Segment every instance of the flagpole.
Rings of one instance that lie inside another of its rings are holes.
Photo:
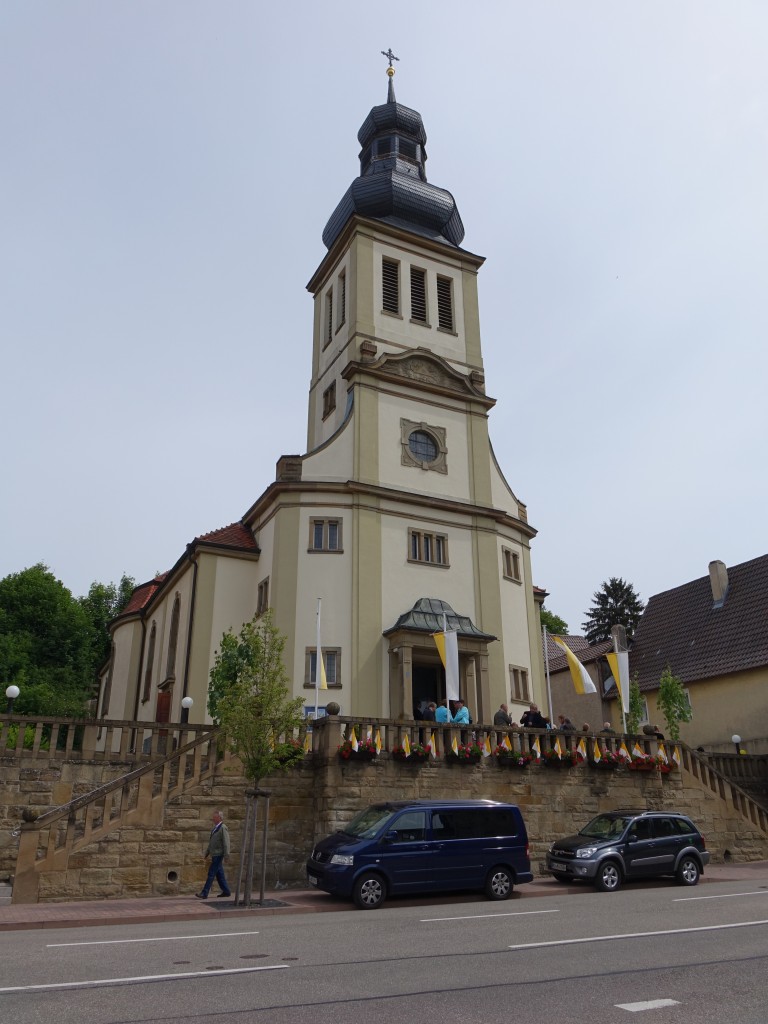
[[[446,708],[448,712],[448,723],[451,719],[448,689],[448,676],[447,653],[446,656],[446,663],[444,667],[446,694]],[[443,635],[447,634],[447,620],[445,612],[443,610]]]
[[[621,709],[622,725],[622,730],[623,734],[626,734],[626,717],[623,704],[623,693],[620,679],[615,680],[616,686],[619,696],[619,704]],[[619,668],[619,675],[621,671],[619,664],[619,648],[617,632],[613,632],[612,639],[613,639],[614,651],[616,655],[616,663]]]
[[[546,625],[542,626],[545,665],[548,700],[548,708],[550,720],[550,724],[554,725],[553,721],[554,715],[553,713],[551,691],[550,670],[548,652],[548,635]]]
[[[316,626],[316,661],[315,684],[315,720],[317,720],[318,714],[318,706],[319,702],[318,697],[319,690],[320,668],[322,655],[321,640],[321,599],[317,598]]]

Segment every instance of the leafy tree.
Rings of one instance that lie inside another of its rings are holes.
[[[18,713],[57,715],[83,715],[94,681],[92,666],[92,632],[86,613],[68,589],[41,563],[0,579],[0,680],[18,685],[21,693],[13,709]]]
[[[231,631],[224,634],[210,674],[208,709],[213,719],[220,724],[230,748],[242,761],[246,777],[258,784],[260,779],[288,765],[277,741],[282,734],[291,737],[294,729],[303,724],[303,697],[290,699],[286,675],[282,659],[286,639],[273,624],[270,612],[245,624],[237,637]]]
[[[109,658],[111,647],[111,637],[106,624],[120,613],[127,603],[135,586],[135,580],[123,573],[119,584],[111,583],[105,584],[94,581],[91,585],[87,595],[77,600],[85,612],[91,627],[91,667],[94,678],[99,668]]]
[[[670,738],[676,741],[680,738],[680,722],[691,722],[692,712],[685,691],[679,678],[673,675],[668,665],[661,674],[656,706],[662,711]]]
[[[594,595],[591,609],[586,612],[586,620],[581,624],[590,643],[611,639],[611,627],[615,625],[624,625],[628,637],[631,637],[639,622],[644,606],[633,586],[620,578],[611,577]]]
[[[640,690],[637,678],[637,674],[635,674],[630,682],[629,695],[629,708],[626,718],[626,725],[628,734],[633,735],[638,733],[645,709],[645,702]]]
[[[545,627],[550,635],[568,635],[568,625],[564,620],[552,612],[542,606],[540,610],[540,617],[541,625]]]

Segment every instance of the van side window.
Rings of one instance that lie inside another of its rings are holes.
[[[424,841],[426,833],[426,811],[408,811],[396,818],[390,830],[397,833],[397,842],[417,842]]]
[[[434,811],[432,818],[433,838],[437,840],[450,838],[461,839],[482,838],[504,836],[513,836],[517,834],[517,825],[514,815],[511,811],[500,808],[470,808]]]

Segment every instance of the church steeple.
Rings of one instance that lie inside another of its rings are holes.
[[[388,222],[441,242],[458,247],[464,238],[464,229],[452,193],[428,183],[425,170],[427,137],[420,113],[396,101],[393,83],[395,70],[391,60],[398,60],[390,50],[383,55],[389,59],[387,101],[369,112],[358,133],[360,145],[360,176],[354,180],[329,220],[323,233],[323,242],[330,249],[351,215],[355,214]]]

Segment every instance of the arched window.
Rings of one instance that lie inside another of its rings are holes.
[[[178,637],[180,613],[180,597],[177,592],[172,611],[169,636],[167,661],[166,678],[171,679],[175,678],[176,657]]]
[[[153,666],[155,652],[156,636],[156,622],[152,622],[148,647],[143,689],[142,698],[142,703],[149,701],[151,690]]]

